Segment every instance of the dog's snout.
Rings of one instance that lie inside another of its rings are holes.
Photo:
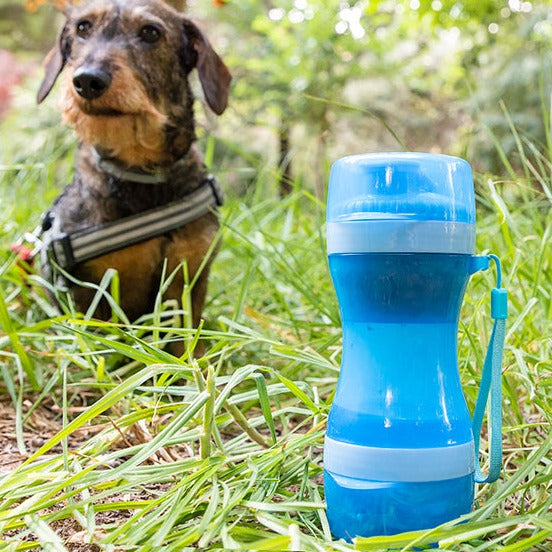
[[[82,97],[88,100],[92,100],[101,96],[109,88],[112,79],[110,74],[104,70],[96,67],[84,66],[76,70],[73,77],[73,85],[77,93]]]

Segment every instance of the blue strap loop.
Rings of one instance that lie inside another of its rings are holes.
[[[502,274],[500,260],[494,255],[487,255],[496,264],[497,280],[496,286],[491,293],[491,315],[494,320],[494,325],[486,355],[479,391],[474,411],[472,425],[474,439],[476,460],[475,465],[475,482],[480,483],[491,483],[499,479],[502,463],[502,374],[501,369],[508,307],[507,302],[508,297],[507,292],[502,286]],[[489,436],[489,474],[485,477],[481,470],[478,457],[481,431],[488,398],[490,393],[490,404],[488,418]]]

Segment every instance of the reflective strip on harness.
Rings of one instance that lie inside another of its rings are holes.
[[[69,234],[64,233],[56,217],[50,213],[49,228],[44,231],[42,239],[45,249],[46,257],[50,257],[63,269],[70,270],[74,265],[146,240],[163,234],[185,225],[212,211],[222,204],[222,195],[218,181],[210,175],[203,185],[185,198],[167,205],[130,216],[115,222]]]

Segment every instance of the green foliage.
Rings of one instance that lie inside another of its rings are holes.
[[[43,5],[36,15],[27,9],[29,4],[24,0],[0,0],[0,48],[19,51],[24,53],[35,50],[45,51],[52,46],[52,30],[57,24],[59,15],[51,4]]]
[[[350,62],[360,56],[360,50],[350,33],[339,33],[334,29],[339,22],[339,1],[307,3],[295,2],[295,7],[288,2],[276,3],[268,9],[258,0],[250,0],[224,10],[224,20],[234,34],[239,33],[239,40],[234,39],[228,51],[227,61],[236,69],[236,84],[234,90],[236,97],[247,101],[258,110],[267,110],[279,117],[289,117],[296,121],[320,122],[324,114],[324,106],[307,100],[305,95],[319,95],[329,100],[338,100],[343,87],[350,79],[360,75],[360,65]]]
[[[307,129],[295,139],[295,156],[308,149],[315,168],[321,162],[308,146],[313,139],[321,139],[340,154],[338,129],[344,124],[355,125],[356,121],[343,110],[343,103],[355,102],[358,108],[372,111],[386,124],[393,124],[401,139],[415,149],[444,149],[448,151],[469,151],[470,158],[477,166],[495,172],[501,168],[496,152],[481,129],[487,126],[498,136],[507,155],[515,153],[510,131],[499,106],[502,99],[517,126],[534,144],[546,143],[542,106],[547,104],[551,88],[548,52],[552,36],[550,21],[552,4],[548,1],[537,4],[513,0],[508,3],[496,0],[458,2],[454,0],[352,1],[280,1],[269,5],[259,0],[243,2],[231,2],[216,10],[203,7],[208,16],[221,21],[228,60],[235,74],[234,96],[242,121],[278,127],[282,119],[292,127],[305,125]],[[433,132],[423,124],[431,110],[443,111],[443,107],[457,109],[456,120],[433,118],[434,127],[445,124],[457,139],[443,142],[437,127]],[[384,124],[374,136],[373,127],[361,129],[356,124],[355,131],[366,149],[378,149],[379,143],[391,148],[383,139]],[[317,171],[308,169],[307,183]],[[387,83],[382,93],[382,80]]]
[[[469,152],[488,170],[499,171],[502,164],[495,146],[488,139],[487,128],[497,137],[505,154],[518,169],[522,160],[517,157],[517,146],[512,132],[511,121],[522,138],[546,151],[549,140],[548,115],[550,111],[552,91],[550,48],[552,44],[552,26],[549,22],[552,17],[552,5],[541,5],[519,20],[516,26],[510,22],[504,24],[499,32],[509,40],[495,40],[485,48],[479,48],[474,59],[475,66],[470,84],[471,92],[465,105],[472,115],[475,123],[472,127],[473,137]]]

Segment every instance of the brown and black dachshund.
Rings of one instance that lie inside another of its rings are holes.
[[[51,213],[60,221],[63,232],[70,233],[101,226],[185,198],[206,180],[208,172],[195,145],[193,99],[188,77],[196,68],[208,107],[220,115],[227,105],[231,75],[201,30],[190,20],[160,0],[98,0],[70,8],[56,45],[47,56],[45,76],[38,94],[38,103],[43,101],[59,77],[61,89],[60,104],[64,121],[75,129],[78,139],[74,178],[52,206]],[[210,260],[203,262],[219,229],[216,213],[210,212],[184,226],[76,265],[70,270],[77,280],[99,283],[107,268],[117,269],[120,279],[120,303],[129,318],[134,319],[152,310],[159,287],[164,263],[169,274],[185,261],[191,279],[203,267],[192,291],[193,324],[199,323],[206,295]],[[139,171],[148,174],[164,171],[166,182],[154,184],[136,182],[124,175]],[[95,291],[71,284],[77,306],[84,311],[90,304]],[[164,298],[181,301],[184,283],[181,271],[168,287]],[[97,316],[108,319],[110,312],[106,304],[100,304]],[[121,171],[107,173],[101,168],[104,160]]]

